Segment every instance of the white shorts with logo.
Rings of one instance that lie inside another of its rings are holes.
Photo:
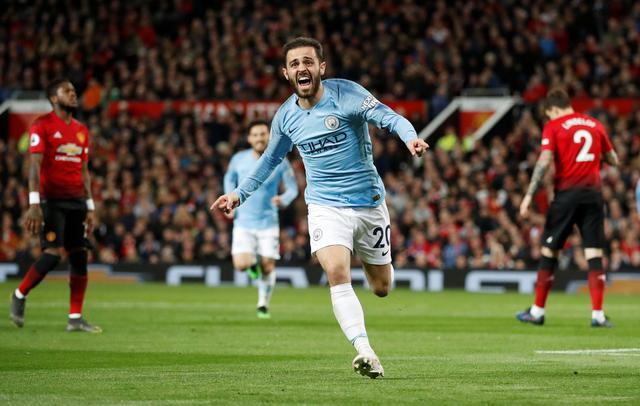
[[[279,250],[279,227],[274,227],[266,229],[250,229],[239,227],[233,227],[232,238],[232,246],[231,253],[232,255],[248,253],[267,258],[280,259]]]
[[[333,245],[341,245],[346,247],[357,254],[363,262],[374,265],[385,265],[391,263],[390,229],[391,231],[389,213],[385,202],[374,208],[343,208],[312,204],[308,205],[308,222],[310,238],[311,252],[314,253],[322,248]]]

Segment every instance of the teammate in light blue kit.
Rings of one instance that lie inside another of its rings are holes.
[[[367,337],[362,307],[351,285],[350,266],[351,252],[355,251],[361,259],[370,285],[376,295],[383,297],[387,295],[392,282],[393,270],[390,251],[390,222],[385,200],[384,186],[373,164],[371,140],[368,131],[368,123],[387,129],[401,137],[412,155],[421,155],[428,147],[408,121],[380,102],[361,86],[351,81],[335,79],[321,80],[326,68],[321,44],[312,38],[295,38],[283,47],[285,63],[283,74],[296,92],[280,108],[273,119],[271,140],[256,169],[232,192],[219,197],[210,208],[227,212],[245,202],[269,176],[295,144],[303,160],[306,169],[307,185],[305,196],[308,207],[308,219],[312,251],[327,274],[335,317],[347,338],[354,346],[358,354],[353,361],[354,371],[373,379],[384,374],[384,370]]]
[[[287,206],[298,196],[298,189],[293,170],[285,158],[256,192],[242,206],[227,215],[234,218],[232,242],[232,252],[234,267],[240,270],[247,270],[251,279],[258,279],[258,295],[257,314],[259,318],[270,318],[268,307],[276,281],[275,262],[279,257],[279,227],[278,208]],[[258,160],[265,150],[269,139],[269,127],[266,121],[254,121],[249,126],[248,139],[251,149],[238,152],[232,158],[224,178],[224,191],[229,194],[256,168]],[[284,193],[278,196],[279,186],[284,183]]]

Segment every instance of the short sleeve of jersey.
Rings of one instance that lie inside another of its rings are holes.
[[[601,134],[601,150],[603,154],[606,153],[610,152],[613,148],[612,144],[606,131],[606,130],[603,125],[599,122],[598,121],[597,127]]]
[[[90,144],[89,137],[89,132],[87,127],[83,126],[82,131],[83,131],[85,135],[85,139],[83,147],[82,152],[81,158],[83,162],[87,162],[88,160],[89,148]]]
[[[548,150],[549,151],[554,151],[556,147],[555,142],[555,132],[553,127],[548,124],[544,126],[542,134],[541,147],[542,151]]]
[[[45,149],[45,141],[46,139],[44,129],[40,120],[36,120],[31,126],[29,130],[29,141],[30,139],[29,149],[30,153],[44,153]]]

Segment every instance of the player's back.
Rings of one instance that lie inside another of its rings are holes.
[[[555,190],[564,190],[574,188],[600,189],[600,169],[602,154],[609,152],[613,147],[602,124],[594,118],[580,113],[572,113],[549,121],[544,127],[542,139],[542,149],[552,151],[554,155],[555,173]]]

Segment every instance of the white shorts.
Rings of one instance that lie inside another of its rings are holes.
[[[341,208],[312,204],[308,205],[308,225],[310,237],[311,252],[314,253],[322,248],[333,245],[341,245],[346,247],[357,254],[364,263],[375,265],[385,265],[391,263],[390,229],[391,231],[389,213],[385,202],[375,208]]]
[[[279,250],[279,227],[275,227],[266,229],[250,229],[239,227],[233,227],[232,238],[232,245],[231,254],[233,255],[246,253],[256,255],[267,258],[280,259]]]

